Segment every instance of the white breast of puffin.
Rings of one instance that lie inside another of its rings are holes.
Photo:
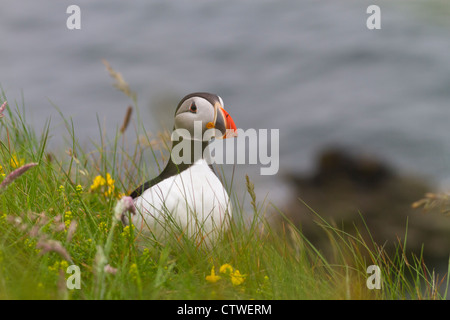
[[[231,206],[227,192],[218,178],[207,164],[205,160],[201,159],[196,162],[190,167],[179,174],[166,179],[148,189],[139,197],[135,199],[135,206],[138,212],[133,218],[133,223],[138,230],[144,234],[148,233],[158,236],[162,233],[173,232],[186,235],[212,239],[216,237],[219,231],[228,225],[231,210]]]

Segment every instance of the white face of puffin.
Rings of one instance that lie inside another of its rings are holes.
[[[225,111],[222,98],[219,96],[207,93],[195,93],[187,96],[180,102],[175,115],[174,135],[179,136],[193,140],[209,140],[213,138],[227,138],[235,135],[237,129],[231,116]],[[209,130],[205,136],[204,133]]]
[[[205,126],[209,123],[214,123],[215,107],[207,100],[201,97],[191,97],[183,102],[175,115],[175,129],[181,129],[177,131],[184,137],[186,137],[182,129],[183,129],[187,130],[189,135],[187,138],[192,138],[196,140],[202,140],[202,138],[204,133],[208,128]],[[197,130],[194,131],[195,126],[197,126]]]

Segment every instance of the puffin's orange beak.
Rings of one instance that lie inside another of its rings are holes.
[[[220,107],[220,111],[221,111],[225,120],[226,133],[222,137],[223,139],[237,136],[237,128],[234,122],[234,121],[227,111],[224,108]]]

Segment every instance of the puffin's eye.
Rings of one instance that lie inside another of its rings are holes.
[[[196,107],[195,103],[192,103],[189,110],[190,112],[195,113],[197,112],[197,105]]]

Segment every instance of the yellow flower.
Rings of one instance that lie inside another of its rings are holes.
[[[93,183],[90,187],[90,190],[93,191],[97,190],[99,188],[104,186],[107,187],[105,192],[105,187],[103,190],[104,195],[107,196],[114,194],[115,189],[114,185],[115,181],[111,176],[109,173],[106,173],[106,178],[100,175],[96,176],[94,179]]]
[[[109,195],[113,194],[115,186],[114,185],[115,181],[108,172],[106,175],[106,184],[108,187],[107,191],[103,194],[105,194],[105,196],[111,196]]]
[[[27,238],[24,240],[24,244],[28,247],[31,248],[35,247],[36,243],[36,240],[32,240],[32,239]]]
[[[214,283],[218,281],[219,279],[220,281],[220,276],[219,276],[215,274],[215,270],[214,265],[211,270],[211,274],[207,276],[206,276],[205,280],[211,283]]]
[[[231,274],[233,271],[233,267],[229,264],[224,264],[220,267],[219,271],[220,273]]]
[[[63,260],[62,260],[60,264],[60,269],[66,271],[68,267],[69,266],[67,261]]]
[[[127,238],[131,236],[131,232],[134,231],[135,227],[134,225],[131,225],[131,229],[130,226],[126,226],[123,228],[123,232],[120,234],[125,238]]]
[[[56,261],[52,266],[48,266],[48,269],[49,271],[59,273],[60,270],[66,271],[68,267],[68,262],[64,260],[60,260],[62,261]]]
[[[83,189],[83,187],[82,186],[78,184],[75,189],[77,193],[82,193]]]
[[[246,275],[242,275],[239,271],[240,270],[235,270],[235,271],[231,273],[231,281],[234,286],[239,285],[243,283],[245,279]]]
[[[99,175],[95,177],[93,183],[90,187],[91,190],[95,190],[101,186],[105,185],[106,181],[101,175]]]
[[[72,216],[72,212],[70,211],[66,211],[64,215],[64,219],[65,229],[68,229],[71,223]]]
[[[110,186],[108,186],[108,188],[106,192],[104,192],[105,197],[106,196],[110,196],[114,191],[114,185]]]
[[[14,168],[18,168],[24,165],[25,164],[25,160],[20,158],[19,160],[15,154],[14,153],[11,157],[10,162],[11,167]]]
[[[111,176],[108,172],[106,175],[106,182],[108,186],[110,186],[114,185],[115,180],[111,178]]]
[[[134,264],[131,264],[129,269],[129,273],[131,276],[133,280],[137,280],[138,274],[139,273],[138,268],[136,263],[132,263]]]
[[[106,222],[100,222],[98,226],[99,230],[102,232],[107,233],[108,231],[107,225]]]

